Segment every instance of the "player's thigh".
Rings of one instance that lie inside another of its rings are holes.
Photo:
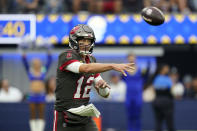
[[[89,123],[85,125],[85,130],[83,131],[98,131],[98,129],[94,121],[91,119]]]
[[[57,129],[52,131],[81,131],[77,128],[65,126],[61,123],[57,123]]]
[[[77,126],[70,126],[72,127],[68,126],[63,126],[59,125],[62,126],[58,128],[60,129],[56,131],[98,131],[98,129],[94,121],[92,119],[91,121],[86,124],[87,125]]]
[[[97,127],[95,123],[91,121],[91,122],[83,126],[66,126],[66,125],[63,121],[63,124],[62,122],[58,122],[57,125],[57,129],[52,131],[98,131]],[[63,125],[65,124],[65,126]]]
[[[73,128],[67,126],[66,121],[65,123],[64,117],[62,113],[63,112],[54,111],[54,120],[53,127],[53,131],[76,131],[74,130],[73,129]]]
[[[68,126],[65,121],[64,118],[64,117],[61,112],[55,111],[54,112],[54,120],[53,127],[53,131],[98,131],[98,129],[95,123],[92,119],[85,125],[79,126]]]

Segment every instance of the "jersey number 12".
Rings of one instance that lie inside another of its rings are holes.
[[[81,93],[82,85],[84,80],[84,76],[82,76],[77,82],[77,89],[74,95],[74,99],[78,99],[83,98],[81,99],[88,98],[89,98],[89,91],[90,93],[92,83],[94,79],[94,77],[92,76],[89,77],[86,82],[83,93]]]

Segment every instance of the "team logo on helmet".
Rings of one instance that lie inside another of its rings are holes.
[[[81,26],[77,26],[73,28],[70,32],[70,34],[74,34],[80,27]]]

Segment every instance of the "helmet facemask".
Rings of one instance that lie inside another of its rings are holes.
[[[77,40],[78,46],[78,52],[81,54],[86,55],[91,54],[93,49],[94,43],[92,40],[92,39],[85,38],[81,38]]]

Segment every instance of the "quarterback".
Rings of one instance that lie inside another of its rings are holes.
[[[103,97],[108,97],[110,93],[110,87],[101,77],[100,73],[112,70],[118,71],[126,75],[126,72],[130,72],[134,71],[134,63],[122,64],[112,64],[96,63],[96,59],[92,54],[95,41],[95,36],[93,30],[88,25],[80,24],[73,28],[70,32],[69,37],[69,45],[71,49],[65,51],[60,54],[58,60],[56,92],[55,90],[56,97],[54,115],[53,131],[98,131],[96,125],[91,118],[93,116],[98,116],[100,112],[91,104],[89,104],[89,93],[93,84],[99,95]]]

